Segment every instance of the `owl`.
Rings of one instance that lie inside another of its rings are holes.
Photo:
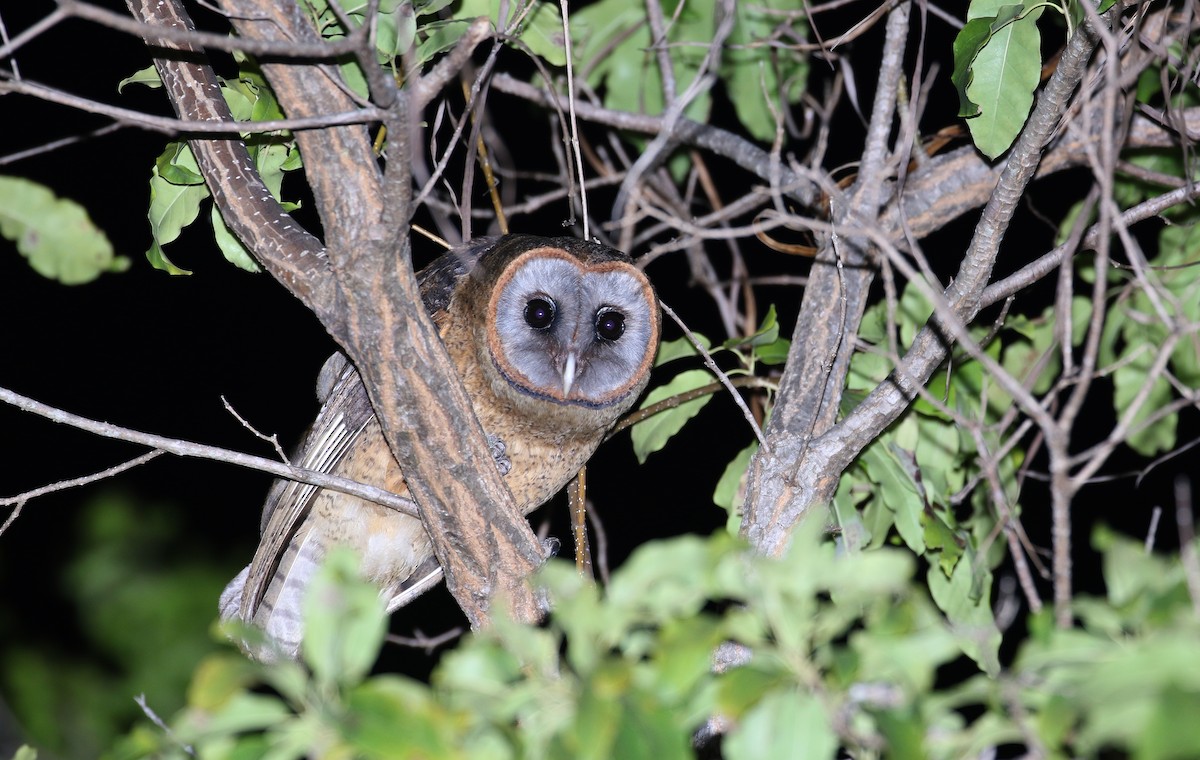
[[[608,431],[644,390],[659,342],[660,311],[653,287],[625,254],[605,246],[575,239],[509,235],[479,239],[444,254],[417,274],[423,301],[454,363],[518,507],[527,513],[550,499],[583,467]],[[420,520],[352,496],[290,481],[277,481],[268,494],[261,522],[261,540],[251,564],[232,580],[220,597],[222,618],[243,620],[265,631],[266,644],[250,652],[262,661],[297,656],[303,636],[302,601],[311,578],[331,546],[346,545],[358,551],[361,575],[378,587],[391,613],[440,581],[442,573]],[[323,406],[292,459],[296,465],[364,481],[406,497],[405,476],[392,456],[355,369],[338,354],[327,365],[318,384]]]

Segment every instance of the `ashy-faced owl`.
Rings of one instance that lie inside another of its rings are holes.
[[[422,298],[459,373],[519,508],[527,513],[552,497],[582,468],[605,435],[645,388],[660,339],[660,311],[652,286],[625,254],[602,245],[573,239],[510,235],[477,240],[442,255],[418,274]],[[313,574],[331,546],[347,545],[359,552],[362,576],[378,586],[391,611],[405,604],[442,578],[429,538],[418,519],[352,496],[290,481],[277,481],[268,495],[262,518],[262,537],[252,563],[229,584],[221,596],[221,617],[245,620],[266,632],[269,645],[252,652],[261,659],[296,656],[303,636],[301,602]],[[408,494],[404,476],[389,450],[356,371],[335,356],[324,372],[323,406],[293,459],[296,465],[374,484],[403,496]]]

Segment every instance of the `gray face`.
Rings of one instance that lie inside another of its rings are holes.
[[[547,248],[531,250],[515,259],[501,274],[489,305],[489,347],[494,364],[509,383],[524,393],[562,403],[602,408],[630,400],[630,396],[641,389],[657,349],[659,312],[651,285],[637,269],[623,262],[611,261],[589,266],[559,249]]]

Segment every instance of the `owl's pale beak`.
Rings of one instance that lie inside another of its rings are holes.
[[[572,386],[576,377],[577,361],[574,352],[569,352],[566,356],[562,369],[563,395],[564,398],[568,397]]]

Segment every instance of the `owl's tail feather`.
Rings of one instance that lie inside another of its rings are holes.
[[[263,632],[266,639],[260,642],[244,641],[238,642],[245,652],[259,661],[268,663],[286,659],[297,659],[304,633],[303,608],[302,602],[309,584],[317,570],[325,552],[310,530],[302,535],[298,534],[282,554],[279,564],[258,607],[246,618],[242,612],[242,600],[250,568],[246,567],[227,585],[220,598],[219,607],[222,620],[244,620]]]

